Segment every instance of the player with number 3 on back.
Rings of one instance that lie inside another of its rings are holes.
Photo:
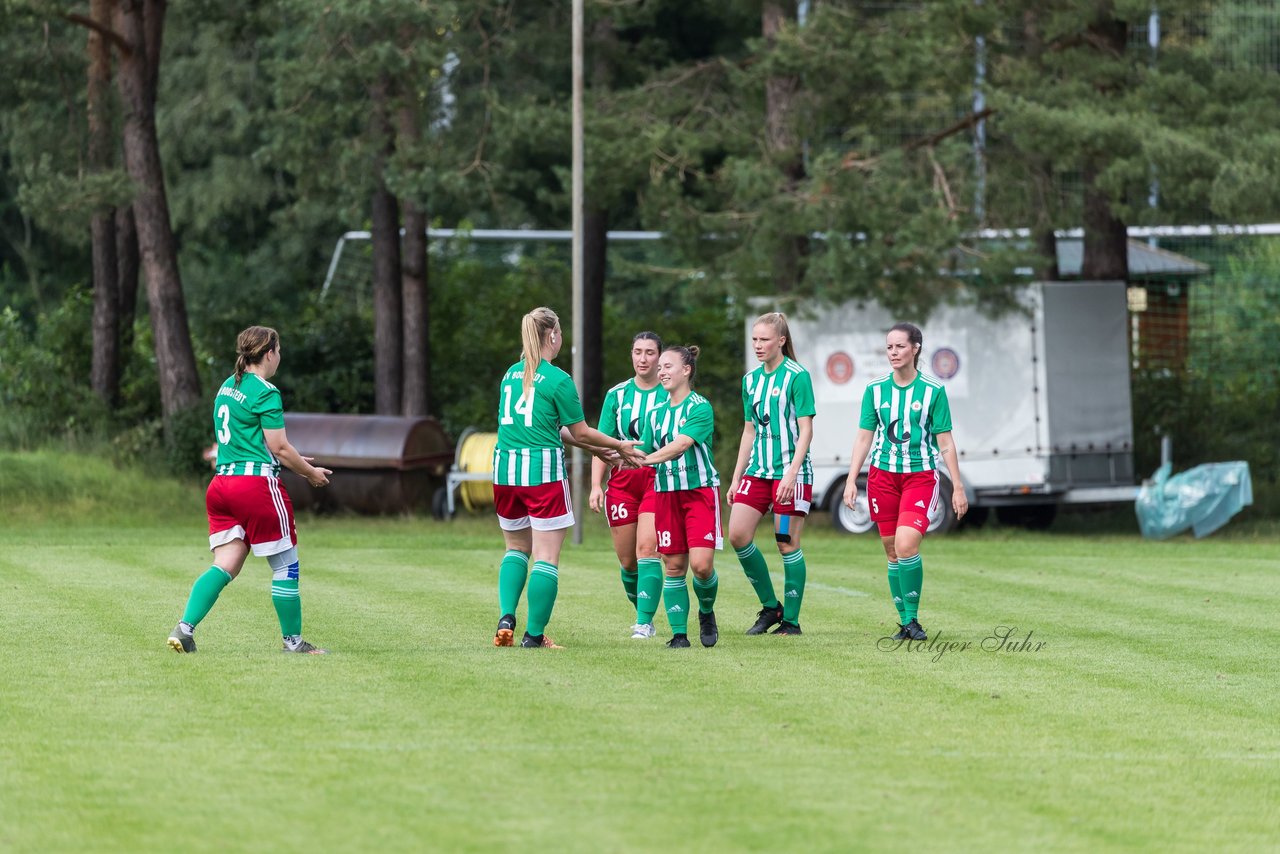
[[[563,337],[557,315],[550,308],[540,307],[523,316],[521,331],[523,357],[504,373],[499,390],[499,422],[493,468],[495,507],[507,549],[499,570],[500,618],[494,640],[495,647],[513,647],[517,605],[528,580],[528,626],[520,645],[526,648],[559,648],[544,634],[558,593],[558,567],[560,551],[567,532],[575,524],[564,456],[565,430],[570,442],[596,453],[614,452],[634,465],[644,456],[634,450],[634,442],[618,440],[586,425],[580,400],[570,375],[550,363],[561,351]]]
[[[900,620],[896,640],[927,640],[927,635],[917,619],[923,574],[920,546],[939,495],[938,461],[946,463],[953,485],[952,502],[957,519],[963,517],[968,508],[959,469],[946,390],[938,380],[917,370],[923,339],[920,329],[909,323],[897,323],[886,335],[886,351],[892,371],[870,382],[863,395],[860,420],[843,498],[846,505],[852,510],[858,491],[856,480],[869,453],[872,457],[866,485],[872,520],[877,523],[887,557],[889,587]]]
[[[194,584],[183,616],[167,640],[176,652],[195,653],[194,629],[211,609],[224,588],[238,575],[249,552],[266,558],[272,570],[271,594],[282,632],[284,653],[324,654],[301,637],[302,618],[299,594],[299,565],[291,500],[278,476],[281,463],[316,487],[328,485],[329,470],[312,466],[310,458],[302,457],[287,439],[280,392],[270,381],[280,366],[281,351],[278,333],[270,328],[253,325],[238,335],[236,370],[221,386],[215,397],[213,413],[217,447],[217,471],[207,490],[206,501],[213,564]]]

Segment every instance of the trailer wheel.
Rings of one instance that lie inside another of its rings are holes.
[[[949,477],[944,475],[939,477],[939,498],[937,506],[929,516],[929,524],[926,533],[947,533],[955,529],[957,525],[957,521],[952,503],[953,485]]]
[[[865,477],[859,477],[857,482],[859,490],[854,509],[850,510],[843,502],[843,493],[847,479],[842,479],[832,486],[830,493],[829,505],[832,513],[833,527],[839,531],[851,534],[862,534],[874,529],[876,524],[871,520],[866,490]]]

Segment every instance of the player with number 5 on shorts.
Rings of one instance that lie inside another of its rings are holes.
[[[690,600],[685,578],[689,568],[694,572],[693,588],[699,604],[700,638],[703,647],[713,647],[719,639],[714,607],[719,583],[714,567],[714,552],[722,547],[719,501],[719,480],[713,457],[714,414],[709,400],[691,389],[699,347],[668,346],[659,359],[658,380],[668,392],[668,400],[649,415],[641,447],[655,449],[644,458],[643,464],[655,466],[655,522],[658,550],[666,558],[663,603],[673,635],[667,646],[671,648],[688,648],[687,628]]]
[[[857,479],[864,461],[871,455],[867,486],[871,518],[877,524],[888,560],[888,583],[900,621],[896,640],[927,640],[927,636],[917,618],[924,571],[919,549],[928,527],[930,515],[939,500],[939,461],[945,462],[953,484],[952,503],[957,519],[964,516],[968,506],[960,475],[946,388],[937,380],[917,371],[923,340],[921,330],[908,322],[894,325],[886,336],[886,351],[892,371],[870,382],[863,395],[860,420],[844,494],[844,503],[852,509],[857,495]]]
[[[213,424],[217,440],[217,469],[206,495],[210,547],[214,564],[195,581],[183,616],[167,640],[176,652],[195,653],[194,629],[211,609],[224,588],[239,574],[249,552],[266,559],[272,570],[271,595],[282,631],[284,653],[322,654],[326,652],[301,638],[302,618],[299,594],[299,565],[292,505],[278,474],[281,463],[316,487],[328,485],[329,470],[312,466],[310,458],[302,457],[287,439],[280,391],[269,381],[280,367],[281,349],[277,331],[256,325],[241,332],[237,339],[236,371],[221,386],[214,399]]]

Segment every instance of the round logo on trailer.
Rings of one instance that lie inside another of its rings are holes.
[[[956,376],[960,369],[960,359],[957,353],[952,349],[943,347],[936,350],[931,359],[932,373],[940,379],[948,380]]]
[[[850,355],[842,351],[837,351],[829,356],[826,365],[826,372],[829,379],[835,384],[842,385],[850,381],[854,375],[855,371],[854,361]]]

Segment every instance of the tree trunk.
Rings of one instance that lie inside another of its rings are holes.
[[[607,262],[607,237],[609,214],[607,210],[600,210],[587,203],[583,215],[583,341],[579,344],[583,349],[583,374],[582,379],[584,411],[590,421],[600,412],[604,387],[603,364],[603,309]]]
[[[403,360],[404,386],[402,413],[408,416],[424,416],[430,413],[430,299],[427,252],[427,214],[410,200],[403,205],[405,234],[403,246],[404,254],[401,280],[402,284],[404,353]]]
[[[117,30],[132,49],[121,54],[118,82],[124,110],[124,157],[127,170],[138,191],[133,204],[142,269],[146,278],[147,293],[156,352],[162,410],[166,419],[196,405],[200,399],[200,386],[191,340],[164,182],[155,123],[155,72],[148,59],[146,32],[159,32],[163,27],[164,3],[156,0],[122,0],[117,11]],[[152,20],[144,20],[144,8],[154,16]]]
[[[608,253],[607,235],[610,216],[607,204],[588,194],[583,203],[583,341],[573,343],[582,348],[583,360],[582,382],[584,411],[589,421],[594,421],[600,410],[604,388],[603,326],[604,300]],[[597,110],[607,109],[602,105],[609,96],[614,79],[613,54],[616,49],[617,34],[613,17],[602,13],[593,23],[591,29],[592,62],[590,82]]]
[[[401,288],[403,304],[403,383],[402,413],[407,416],[426,416],[430,411],[430,301],[427,228],[428,222],[426,211],[412,200],[404,198],[401,202],[404,225]],[[413,106],[402,106],[398,112],[400,138],[408,150],[420,144],[421,136],[418,116]]]
[[[1095,152],[1086,162],[1083,169],[1084,196],[1083,201],[1084,239],[1081,277],[1087,280],[1128,280],[1127,231],[1126,224],[1114,215],[1109,194],[1098,185],[1098,180],[1109,159],[1105,152]],[[1088,26],[1090,41],[1102,55],[1099,60],[1103,63],[1123,55],[1127,44],[1128,26],[1126,21],[1116,19],[1114,7],[1109,1],[1100,5],[1099,17]],[[1106,78],[1095,86],[1101,101],[1114,95],[1117,85],[1113,80]]]
[[[120,351],[126,363],[133,348],[133,331],[136,314],[140,261],[135,216],[131,204],[116,209],[114,214],[117,266],[117,283],[119,302]]]
[[[1083,170],[1084,190],[1084,205],[1083,218],[1084,238],[1081,277],[1086,280],[1128,280],[1127,228],[1125,223],[1113,215],[1109,195],[1096,185],[1100,170],[1096,161],[1090,161]]]
[[[385,179],[385,169],[392,150],[393,140],[388,111],[388,84],[385,78],[369,88],[372,105],[371,131],[379,152],[373,164],[376,185],[371,200],[373,267],[375,389],[375,410],[377,414],[398,415],[402,412],[403,367],[403,329],[399,207],[395,196],[388,190]]]
[[[767,79],[765,89],[765,135],[766,149],[774,159],[784,178],[783,186],[788,192],[796,188],[805,175],[801,144],[794,128],[794,113],[801,82],[797,76],[775,76]],[[789,292],[799,284],[803,275],[802,262],[808,251],[807,235],[788,235],[782,234],[775,252],[773,270],[775,288],[780,292]],[[762,33],[768,46],[772,46],[780,32],[787,22],[796,20],[795,0],[765,0],[762,7]]]
[[[94,212],[91,221],[91,233],[94,301],[92,333],[91,389],[109,408],[118,402],[120,375],[119,296],[115,225],[112,208],[103,208]],[[87,101],[89,170],[100,175],[111,168],[114,145],[110,105],[111,52],[107,39],[99,31],[90,29],[87,38],[88,70]],[[92,0],[90,7],[91,19],[106,28],[112,27],[111,0]]]
[[[1038,278],[1042,281],[1056,281],[1060,279],[1060,272],[1057,260],[1057,251],[1055,229],[1051,225],[1036,230],[1034,237],[1038,251],[1044,260],[1041,268],[1038,272]]]

